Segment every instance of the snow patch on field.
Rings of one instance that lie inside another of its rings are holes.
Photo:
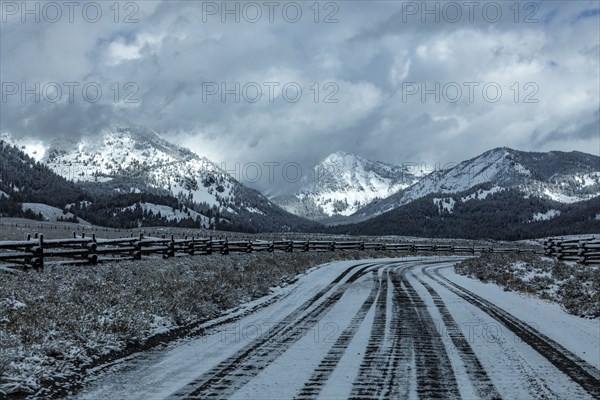
[[[593,195],[585,196],[571,196],[560,193],[554,192],[547,188],[543,192],[545,196],[546,196],[552,200],[563,203],[573,203],[590,199],[594,197]]]
[[[25,308],[28,306],[23,302],[22,302],[16,299],[5,299],[3,303],[2,307],[13,310],[16,310]]]
[[[558,210],[551,209],[544,213],[535,213],[533,216],[533,221],[544,221],[552,219],[558,217],[562,213]]]
[[[209,218],[189,208],[186,213],[178,209],[174,209],[171,207],[163,205],[159,205],[151,203],[137,203],[125,208],[124,207],[124,211],[128,209],[133,210],[139,205],[144,211],[151,212],[156,216],[160,213],[165,218],[170,221],[176,221],[178,222],[186,218],[190,218],[194,220],[200,220],[204,223],[210,223]]]
[[[81,207],[87,207],[93,204],[91,201],[84,200],[78,202],[80,208]],[[76,203],[68,203],[70,204],[66,204],[65,207],[67,209],[71,209],[69,208],[74,207],[78,204]]]
[[[162,317],[164,316],[154,315],[153,321],[149,324],[149,328],[147,331],[149,335],[154,335],[168,332],[177,326],[170,318]]]
[[[449,197],[450,198],[434,198],[433,200],[433,204],[437,206],[439,208],[439,212],[445,211],[449,213],[452,213],[454,209],[456,202],[453,198]]]
[[[465,202],[471,200],[484,200],[490,195],[504,190],[504,188],[497,186],[495,186],[488,190],[480,189],[477,191],[471,194],[461,198],[461,202]]]
[[[515,164],[513,167],[516,172],[522,175],[529,176],[531,176],[531,172],[522,165],[518,163],[515,163]]]
[[[22,203],[22,210],[30,210],[35,213],[41,213],[46,220],[56,222],[60,216],[60,218],[71,218],[75,216],[70,212],[64,213],[62,209],[50,206],[46,204],[40,203]],[[89,223],[80,219],[80,223],[89,225]]]
[[[574,177],[575,181],[581,185],[583,187],[587,187],[595,185],[600,183],[600,172],[594,172],[590,173],[581,175],[575,175]]]

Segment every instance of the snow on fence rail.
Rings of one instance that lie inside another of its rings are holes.
[[[574,261],[585,264],[600,264],[600,239],[592,238],[563,239],[557,238],[549,238],[544,241],[545,254],[548,256],[567,261]]]
[[[5,268],[41,269],[46,264],[94,265],[100,262],[124,260],[136,260],[150,256],[167,258],[181,256],[206,255],[216,253],[220,254],[262,252],[324,252],[353,250],[392,251],[417,253],[432,252],[442,252],[462,254],[471,254],[488,252],[513,253],[535,252],[535,249],[528,247],[492,247],[455,245],[447,243],[419,242],[404,242],[398,243],[370,242],[359,240],[236,240],[188,237],[177,239],[172,235],[168,238],[146,237],[142,233],[137,237],[111,238],[98,238],[93,233],[91,237],[79,236],[74,231],[73,238],[45,240],[43,235],[27,236],[25,241],[0,241],[0,265]]]

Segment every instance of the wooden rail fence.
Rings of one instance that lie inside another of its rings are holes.
[[[590,237],[592,238],[567,239],[553,238],[545,239],[544,244],[545,254],[548,256],[567,261],[574,261],[585,264],[600,264],[600,239]]]
[[[95,264],[100,262],[124,260],[138,260],[148,256],[160,256],[164,258],[199,255],[262,252],[323,252],[356,250],[389,251],[416,253],[440,252],[459,254],[471,254],[491,252],[502,253],[526,253],[537,252],[531,247],[499,247],[455,245],[447,243],[423,242],[403,242],[399,243],[369,242],[358,240],[237,240],[188,237],[177,239],[172,235],[168,238],[146,237],[142,234],[137,237],[111,238],[97,238],[95,234],[86,238],[85,234],[77,235],[74,231],[73,238],[63,239],[44,239],[43,235],[27,236],[26,240],[0,242],[0,265],[26,269],[30,268],[41,269],[46,264],[70,264],[74,265]]]

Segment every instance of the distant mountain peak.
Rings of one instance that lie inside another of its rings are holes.
[[[482,185],[504,188],[514,188],[529,196],[539,197],[565,203],[583,201],[600,196],[600,157],[580,152],[526,152],[503,147],[499,147],[487,151],[471,159],[462,162],[448,169],[436,171],[425,177],[414,185],[376,204],[371,204],[358,211],[352,218],[362,220],[394,209],[431,194],[449,194],[463,192]]]
[[[349,167],[354,166],[358,163],[368,161],[368,160],[354,154],[341,151],[337,151],[332,153],[325,157],[322,161],[315,165],[315,168],[322,168],[329,165],[344,165]]]
[[[313,167],[314,171],[314,180],[305,179],[300,189],[289,195],[273,197],[273,201],[288,211],[298,215],[317,220],[321,220],[336,216],[347,216],[375,199],[384,198],[416,182],[417,178],[409,169],[404,167],[366,159],[360,156],[342,151],[337,151],[329,155]]]
[[[325,156],[324,161],[332,159],[336,159],[343,158],[347,156],[359,157],[355,155],[344,151],[339,150],[329,154],[326,158]]]

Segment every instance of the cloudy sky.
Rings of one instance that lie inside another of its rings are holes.
[[[96,133],[113,120],[124,119],[152,128],[163,136],[217,162],[231,166],[237,163],[298,163],[306,166],[339,149],[390,163],[417,162],[432,166],[461,161],[498,145],[533,151],[578,150],[600,155],[600,5],[599,1],[485,2],[412,2],[390,1],[255,2],[145,1],[111,2],[2,2],[0,26],[1,130],[21,137],[64,138]]]

